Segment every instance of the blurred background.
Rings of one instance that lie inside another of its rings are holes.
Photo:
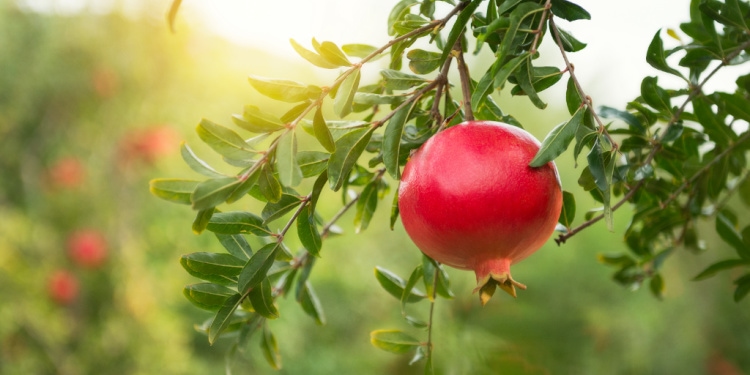
[[[288,46],[289,37],[306,44],[313,37],[338,43],[382,44],[387,40],[385,20],[393,1],[185,1],[172,34],[165,21],[169,0],[4,0],[0,2],[0,374],[224,374],[228,345],[221,340],[213,347],[192,327],[211,317],[182,297],[182,286],[196,282],[177,262],[181,254],[199,251],[224,252],[211,234],[193,235],[191,209],[156,199],[148,193],[148,180],[158,177],[199,178],[180,159],[179,146],[183,140],[210,161],[213,153],[201,143],[193,130],[202,117],[224,124],[247,103],[278,113],[285,109],[258,94],[247,84],[247,74],[327,84],[335,73],[310,69]],[[626,208],[615,213],[616,230],[609,233],[601,222],[558,248],[553,242],[514,268],[514,277],[530,286],[515,300],[499,295],[483,309],[472,292],[474,275],[449,269],[456,298],[437,303],[434,338],[436,365],[440,374],[750,374],[750,300],[734,304],[729,272],[699,283],[689,280],[708,264],[733,252],[717,239],[708,239],[705,254],[679,252],[665,265],[666,297],[659,301],[646,290],[626,290],[611,280],[612,270],[597,262],[597,254],[625,252],[621,237],[629,215]],[[265,362],[255,339],[244,355],[228,362],[235,374],[421,374],[421,364],[408,366],[409,358],[380,351],[369,344],[369,331],[381,328],[410,329],[400,316],[399,302],[380,288],[372,274],[377,264],[406,277],[420,261],[420,254],[400,228],[388,230],[388,211],[381,208],[367,231],[354,235],[351,212],[339,222],[348,235],[327,240],[311,277],[329,321],[322,328],[302,313],[294,300],[280,300],[281,318],[271,322],[283,359],[283,370],[273,371]],[[567,27],[590,46],[571,57],[586,88],[597,103],[621,108],[638,94],[640,77],[653,73],[643,60],[650,39],[659,28],[676,28],[688,16],[688,1],[636,1],[617,6],[595,1],[578,2],[593,14],[593,21]],[[540,139],[566,116],[562,86],[541,94],[551,106],[538,112],[524,98],[500,97],[501,106]],[[572,157],[566,154],[557,161],[565,189],[576,193],[579,215],[596,204],[578,189]],[[341,201],[331,193],[319,203],[329,218]],[[659,19],[638,16],[641,5],[661,15]],[[427,317],[427,303],[413,306],[415,314]],[[553,52],[549,64],[562,65]],[[375,78],[378,64],[366,69]],[[473,64],[483,70],[481,54]]]

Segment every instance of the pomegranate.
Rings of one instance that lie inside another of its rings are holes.
[[[411,156],[405,166],[399,191],[399,208],[402,221],[407,233],[421,251],[437,261],[452,267],[475,271],[481,303],[486,304],[498,286],[515,297],[517,287],[523,289],[527,287],[511,278],[510,266],[527,257],[540,248],[554,231],[562,207],[562,194],[560,180],[554,163],[550,162],[539,168],[533,168],[528,165],[540,148],[539,141],[523,129],[499,122],[481,121],[468,121],[449,128],[435,135]]]
[[[81,229],[71,234],[67,241],[68,253],[75,263],[84,267],[94,269],[100,267],[106,261],[107,255],[107,241],[99,231],[92,229]]]
[[[78,279],[71,273],[65,270],[58,270],[52,273],[48,281],[48,293],[52,300],[61,305],[67,305],[74,301],[78,295],[79,289]]]

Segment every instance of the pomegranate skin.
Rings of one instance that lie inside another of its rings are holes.
[[[540,147],[539,141],[523,129],[499,122],[483,121],[469,121],[449,128],[435,135],[411,156],[404,169],[399,190],[399,211],[406,232],[422,252],[441,263],[457,268],[475,271],[479,290],[493,280],[503,289],[515,296],[514,286],[526,287],[510,278],[510,266],[532,254],[544,244],[555,229],[562,205],[562,191],[556,167],[552,162],[536,169],[528,166]],[[495,290],[493,284],[489,296],[481,298],[484,304]]]

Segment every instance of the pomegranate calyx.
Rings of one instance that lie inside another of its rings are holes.
[[[483,306],[491,299],[497,287],[498,287],[516,299],[517,296],[516,291],[516,287],[523,290],[527,289],[526,285],[514,280],[508,272],[502,272],[504,273],[498,274],[491,273],[485,276],[477,282],[477,287],[473,290],[474,293],[479,292],[480,300]]]

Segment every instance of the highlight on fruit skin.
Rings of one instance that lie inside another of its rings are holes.
[[[526,289],[525,285],[513,280],[510,267],[538,250],[554,232],[562,206],[562,190],[558,173],[553,161],[535,169],[528,165],[539,149],[541,143],[524,129],[503,123],[488,121],[469,121],[448,128],[432,137],[414,153],[405,165],[399,190],[399,211],[402,222],[408,235],[423,253],[439,262],[458,269],[474,270],[478,282],[474,292],[479,292],[481,303],[486,304],[498,287],[515,297],[517,288]]]

